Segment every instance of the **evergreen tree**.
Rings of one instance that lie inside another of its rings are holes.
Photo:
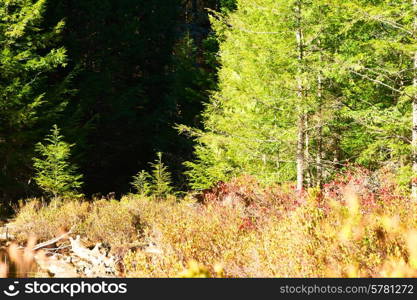
[[[133,176],[132,180],[131,185],[138,194],[147,196],[151,194],[151,185],[150,181],[152,177],[149,173],[144,170],[142,170],[134,176]]]
[[[63,141],[63,138],[58,127],[54,125],[50,133],[45,139],[46,144],[38,143],[36,146],[36,151],[40,157],[38,158],[34,158],[34,167],[36,171],[35,181],[42,190],[55,198],[58,197],[80,197],[83,195],[78,193],[78,191],[82,185],[82,175],[77,174],[77,168],[69,162],[70,156],[70,149],[75,145],[71,145]]]
[[[143,170],[133,177],[131,184],[138,193],[144,195],[152,195],[158,198],[162,198],[167,196],[173,192],[171,174],[168,170],[167,166],[162,162],[162,153],[157,153],[157,158],[154,163],[150,163],[151,169],[152,169],[151,174]]]
[[[66,59],[66,50],[59,46],[59,38],[64,25],[61,20],[51,28],[43,26],[43,14],[45,10],[46,0],[5,0],[0,2],[0,142],[0,198],[11,197],[22,194],[26,188],[26,183],[30,175],[30,160],[32,156],[32,146],[36,140],[39,140],[39,134],[42,130],[42,124],[50,122],[65,106],[65,101],[57,97],[59,93],[48,77],[54,70],[65,65]]]
[[[187,163],[193,187],[203,187],[237,174],[250,173],[266,181],[297,180],[298,191],[304,186],[320,185],[326,177],[339,170],[348,162],[358,163],[374,170],[387,165],[394,165],[400,173],[417,172],[416,154],[417,134],[415,123],[416,75],[416,5],[412,0],[399,2],[360,0],[343,3],[336,1],[250,1],[240,0],[237,11],[227,16],[221,16],[213,23],[221,41],[221,58],[220,85],[205,113],[205,132],[194,131],[199,143],[196,149],[197,161]],[[417,180],[412,180],[414,196],[417,190]]]
[[[171,180],[171,175],[167,168],[162,161],[162,153],[158,152],[157,155],[157,160],[151,164],[152,170],[152,188],[153,186],[152,192],[154,196],[161,197],[165,197],[171,193],[172,193]]]
[[[340,68],[340,79],[344,78],[344,94],[349,97],[343,115],[351,119],[356,125],[356,131],[350,129],[350,137],[346,136],[344,143],[346,150],[354,153],[356,161],[372,169],[377,169],[385,165],[395,166],[398,172],[409,174],[413,189],[413,197],[417,199],[417,183],[414,179],[417,172],[416,150],[417,140],[417,118],[416,91],[417,83],[416,68],[417,6],[414,1],[380,1],[360,0],[344,3],[343,10],[350,20],[344,24],[344,33],[347,39],[337,58]]]
[[[323,67],[327,62],[319,54],[328,50],[331,54],[333,49],[322,49],[328,45],[324,42],[319,46],[323,33],[334,25],[329,12],[331,5],[325,1],[277,1],[267,0],[257,1],[239,0],[237,4],[237,10],[229,15],[217,15],[218,19],[213,19],[213,23],[221,41],[220,50],[221,62],[219,91],[215,93],[204,114],[205,120],[205,132],[194,131],[199,144],[196,148],[197,161],[186,163],[190,169],[189,174],[193,187],[202,188],[218,180],[224,180],[236,174],[248,173],[268,182],[281,181],[297,179],[297,186],[300,191],[306,181],[307,168],[312,165],[310,143],[313,139],[312,130],[317,124],[317,115],[323,105],[323,97],[328,95],[320,91],[323,87],[316,78],[330,72],[331,66],[327,70]]]

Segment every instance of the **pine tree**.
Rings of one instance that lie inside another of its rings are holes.
[[[60,133],[60,129],[54,124],[50,134],[45,139],[46,144],[38,143],[36,146],[36,151],[39,155],[39,158],[34,158],[34,167],[36,171],[35,181],[42,190],[55,198],[59,197],[63,197],[67,198],[72,197],[80,197],[83,195],[78,192],[82,185],[82,175],[77,174],[77,168],[69,162],[70,156],[70,151],[73,146],[63,141],[63,137]]]
[[[133,176],[132,180],[131,185],[138,194],[146,196],[151,194],[152,190],[151,183],[150,181],[152,178],[150,174],[144,170],[142,170],[134,176]]]

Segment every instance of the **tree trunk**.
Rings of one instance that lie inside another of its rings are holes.
[[[305,153],[304,149],[305,145],[304,140],[304,135],[305,129],[304,127],[305,123],[305,119],[303,114],[299,114],[298,125],[297,147],[297,185],[297,187],[296,188],[298,192],[302,192],[304,184],[305,159]]]
[[[318,73],[317,78],[317,89],[318,111],[318,119],[319,117],[318,124],[317,138],[316,169],[316,175],[315,186],[322,188],[323,168],[323,156],[324,158],[323,151],[323,76],[321,68]],[[323,62],[322,51],[321,39],[319,37],[318,42],[318,50],[320,54],[319,57],[320,69]],[[323,12],[320,8],[320,14]]]
[[[297,164],[297,187],[296,185],[297,192],[301,193],[304,186],[305,160],[305,122],[306,120],[303,107],[304,93],[304,89],[302,79],[303,68],[302,68],[304,57],[304,46],[302,24],[302,4],[301,0],[296,3],[295,11],[297,20],[296,41],[297,39],[298,63],[297,89],[298,107],[298,123],[297,127],[298,132],[297,137],[297,156],[296,160]]]
[[[318,111],[319,119],[318,123],[319,121],[317,136],[317,144],[316,167],[316,186],[320,187],[321,188],[322,187],[323,167],[322,163],[323,157],[323,122],[322,117],[323,119],[322,110],[323,101],[322,84],[322,76],[321,72],[320,72],[317,79],[318,81],[318,93],[317,93],[319,104]]]
[[[311,187],[313,178],[309,164],[310,160],[310,137],[308,129],[309,123],[309,115],[305,114],[304,120],[305,118],[304,135],[305,144],[304,149],[304,155],[305,163],[304,170],[305,168],[304,174],[304,178],[305,186],[307,187]]]

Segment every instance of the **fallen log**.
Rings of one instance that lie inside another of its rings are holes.
[[[96,246],[91,250],[86,247],[82,245],[79,234],[75,239],[69,238],[71,244],[71,248],[75,255],[84,260],[91,263],[94,267],[104,269],[114,269],[116,262],[113,257],[109,257],[104,253],[100,251],[101,244],[96,244]]]
[[[107,252],[100,243],[95,245],[95,247],[91,250],[82,244],[79,234],[75,239],[68,235],[73,231],[71,229],[70,231],[48,241],[29,247],[33,253],[37,252],[34,256],[36,262],[39,268],[47,272],[55,277],[112,277],[116,276],[116,269],[117,261],[115,257],[109,256]],[[58,251],[49,252],[44,248],[54,244],[65,238],[69,239],[70,245],[56,248]],[[58,253],[60,249],[65,249],[63,248],[71,250],[69,253],[63,254]]]

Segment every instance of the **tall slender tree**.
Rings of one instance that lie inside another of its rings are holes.
[[[306,91],[303,82],[302,76],[304,72],[305,47],[304,32],[304,23],[303,14],[304,4],[302,0],[297,0],[294,4],[296,22],[295,33],[297,43],[298,69],[296,78],[297,84],[297,96],[299,102],[297,106],[298,119],[297,128],[297,191],[302,192],[304,185],[304,180],[306,160],[308,153],[308,149],[306,143],[308,141],[308,137],[306,134],[307,117],[305,113],[303,103],[305,100],[305,95]]]

